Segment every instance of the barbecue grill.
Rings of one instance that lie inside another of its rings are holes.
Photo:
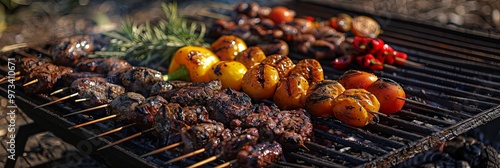
[[[455,28],[438,27],[423,21],[409,21],[405,18],[394,16],[387,18],[378,16],[374,18],[391,20],[383,27],[384,33],[379,36],[398,50],[407,53],[409,60],[416,64],[408,64],[403,67],[387,67],[382,71],[375,72],[376,76],[391,78],[403,85],[409,99],[401,112],[388,116],[379,116],[379,122],[361,129],[348,126],[335,119],[311,118],[315,124],[325,126],[330,129],[313,129],[317,140],[305,144],[309,151],[304,149],[285,153],[286,160],[270,164],[279,167],[305,167],[309,166],[328,167],[382,167],[393,166],[404,161],[418,153],[429,150],[442,143],[470,130],[500,117],[500,56],[500,44],[496,43],[500,39],[500,35]],[[102,158],[112,167],[163,167],[165,162],[175,157],[167,151],[143,158],[139,156],[161,147],[156,146],[154,141],[139,134],[143,131],[133,127],[129,127],[113,134],[88,140],[100,133],[114,129],[113,121],[106,121],[76,129],[67,128],[93,119],[80,114],[65,118],[64,114],[80,110],[77,106],[66,103],[60,103],[37,109],[33,108],[58,97],[52,96],[32,96],[23,94],[22,85],[16,85],[17,104],[38,126],[50,131],[65,141],[74,145],[83,153]],[[337,13],[346,13],[356,15],[370,15],[353,6],[336,6],[320,1],[305,2],[295,0],[286,5],[302,15],[308,15],[325,18]],[[43,46],[31,46],[2,54],[2,64],[7,64],[7,57],[50,56]],[[343,72],[330,67],[328,62],[322,62],[327,79],[337,79]],[[184,167],[206,158],[194,156],[175,163],[173,167]],[[138,136],[122,143],[102,150],[96,149],[134,134]],[[296,61],[310,57],[292,52],[289,56]],[[205,166],[223,165],[223,161],[214,161]],[[24,146],[16,144],[18,150],[15,154],[20,155]],[[6,67],[1,67],[2,75],[7,73]],[[9,160],[6,166],[11,166],[16,163]],[[1,91],[7,95],[7,90],[2,86]]]

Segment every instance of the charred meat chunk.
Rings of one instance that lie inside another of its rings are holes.
[[[228,126],[233,119],[240,119],[245,117],[253,112],[251,98],[247,94],[243,92],[239,92],[229,88],[216,94],[215,94],[211,100],[207,103],[207,107],[210,112],[210,118],[217,121],[221,122],[227,126]]]
[[[105,78],[103,78],[107,76],[104,74],[99,74],[91,72],[76,72],[72,73],[68,73],[61,78],[61,80],[64,84],[65,86],[69,85],[73,85],[71,84],[79,79],[86,78],[84,79],[93,78],[99,78],[103,80],[103,82],[106,82]]]
[[[126,61],[121,59],[115,58],[108,58],[104,60],[99,64],[98,65],[95,70],[96,73],[101,73],[105,74],[109,72],[115,71],[119,69],[124,69],[122,68],[129,69],[133,67]]]
[[[128,91],[136,92],[141,94],[145,96],[148,96],[151,91],[151,87],[158,82],[163,81],[161,72],[158,71],[150,68],[142,67],[137,67],[129,70],[122,75],[122,83]]]
[[[34,80],[38,80],[39,81],[35,83],[24,87],[25,91],[25,93],[30,94],[42,93],[53,88],[59,79],[63,76],[68,73],[72,73],[72,70],[67,68],[68,67],[61,67],[50,63],[47,63],[34,67],[25,79],[25,83],[30,82]]]
[[[108,82],[120,85],[123,85],[122,80],[123,74],[124,74],[130,70],[134,68],[135,67],[131,67],[129,68],[125,68],[119,69],[112,71],[108,72],[106,78],[106,79]]]
[[[259,139],[259,131],[255,128],[249,128],[242,131],[241,134],[237,135],[226,141],[223,141],[221,145],[220,152],[222,155],[222,159],[227,160],[231,160],[235,158],[239,151],[245,147],[246,146],[252,146],[257,144]]]
[[[91,36],[85,35],[78,35],[72,37],[63,39],[62,41],[53,48],[53,53],[54,57],[53,59],[55,64],[73,67],[80,62],[84,60],[88,59],[88,55],[94,51],[94,40]]]
[[[88,108],[97,106],[110,103],[119,96],[124,93],[125,93],[125,89],[121,86],[109,83],[103,83],[103,85],[99,85],[81,90],[80,90],[78,95],[80,98],[84,98],[89,99],[89,100],[82,102],[82,106],[86,107]]]
[[[283,129],[283,133],[277,136],[277,140],[284,146],[288,148],[296,148],[302,146],[304,141],[310,141],[310,138],[313,134],[313,126],[309,116],[305,109],[295,109],[297,110],[283,111],[276,114],[277,122],[279,129]]]
[[[106,79],[101,77],[91,77],[89,78],[79,78],[73,81],[70,86],[70,91],[73,93],[78,92],[81,90],[96,86],[101,85],[102,85],[105,83],[107,83]]]
[[[150,128],[154,121],[154,117],[158,114],[159,111],[165,110],[167,104],[167,100],[166,100],[160,96],[152,96],[143,101],[140,105],[136,106],[134,111],[129,112],[127,116],[128,120],[131,121],[135,122],[140,127],[144,129]]]
[[[172,93],[166,94],[162,94],[162,96],[171,102],[179,103],[183,106],[200,105],[205,105],[215,94],[221,90],[222,86],[220,80],[211,80],[213,81],[206,82],[194,83],[188,86],[177,89]]]
[[[256,168],[265,167],[269,164],[267,163],[272,163],[278,161],[281,156],[283,155],[282,147],[278,142],[272,141],[274,142],[266,142],[257,144],[253,146],[247,146],[243,147],[243,149],[239,151],[237,155],[237,159],[238,167],[247,168]]]
[[[223,133],[225,129],[224,130],[224,126],[222,123],[213,121],[214,122],[205,123],[201,123],[194,125],[189,128],[183,128],[182,131],[181,136],[184,148],[183,151],[186,152],[190,152],[199,149],[203,148],[208,144],[211,139],[219,138]]]
[[[107,110],[109,110],[106,112],[110,115],[117,114],[121,116],[117,118],[117,122],[129,122],[134,118],[129,118],[132,117],[126,114],[131,113],[135,111],[136,107],[140,105],[141,103],[145,101],[145,98],[140,94],[133,92],[129,92],[122,94],[112,101],[111,102]],[[136,116],[131,116],[134,117]]]
[[[87,59],[80,62],[75,66],[75,70],[81,72],[96,72],[97,67],[104,61],[107,59],[103,58],[94,58],[92,59]]]
[[[34,68],[41,65],[49,62],[48,60],[35,57],[23,57],[18,60],[19,61],[16,65],[17,67],[16,69],[20,70],[20,75],[24,75],[29,74],[32,70]]]
[[[174,89],[176,89],[187,86],[191,84],[190,82],[182,81],[160,81],[152,86],[150,94],[150,96],[160,95],[161,93],[165,93],[170,91]],[[172,96],[168,96],[166,97],[170,97]]]

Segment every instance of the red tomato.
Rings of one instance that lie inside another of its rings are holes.
[[[295,13],[287,8],[283,6],[279,6],[272,8],[272,9],[268,17],[270,19],[276,23],[285,23],[292,22],[295,16]]]
[[[406,95],[401,85],[394,81],[390,79],[386,78],[380,78],[367,88],[368,91],[376,96],[380,103],[380,107],[379,112],[390,115],[395,113],[401,110],[405,103],[405,101],[397,98],[406,98]]]
[[[345,89],[358,89],[360,88],[365,89],[377,80],[378,78],[375,74],[363,71],[355,70],[349,70],[339,77],[338,82],[343,85]]]

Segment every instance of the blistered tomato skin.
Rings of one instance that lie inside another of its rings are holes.
[[[332,108],[333,102],[336,97],[346,90],[344,88],[338,81],[330,80],[326,79],[311,85],[310,86],[307,92],[306,99],[306,103],[305,107],[311,115],[319,117],[333,117]]]
[[[299,108],[304,108],[306,99],[306,95],[309,87],[309,83],[302,75],[296,74],[292,74],[286,78],[281,78],[278,84],[274,94],[273,99],[277,106],[281,109],[285,109],[287,110]]]
[[[242,89],[246,93],[254,100],[260,100],[272,98],[275,91],[278,83],[280,79],[278,71],[273,67],[269,65],[263,64],[258,64],[247,71],[243,77]]]
[[[290,74],[291,70],[295,68],[296,65],[293,62],[290,58],[284,55],[278,54],[268,55],[263,61],[262,59],[261,63],[264,64],[269,65],[274,67],[279,72],[280,78],[286,78]]]
[[[370,123],[373,119],[375,114],[372,112],[376,112],[380,109],[380,104],[376,97],[365,89],[348,89],[334,99],[332,109],[334,116],[342,122],[348,125],[355,127],[363,127]]]
[[[237,61],[220,61],[212,66],[211,70],[209,71],[209,75],[211,80],[220,79],[222,84],[222,89],[230,88],[234,90],[241,90],[242,83],[242,79],[244,75],[247,71],[247,68],[241,63]]]
[[[210,48],[222,61],[232,61],[238,54],[238,53],[243,51],[248,48],[247,47],[246,43],[240,38],[232,35],[224,35],[219,38],[214,42],[212,44]]]
[[[290,74],[299,74],[305,77],[309,83],[313,84],[314,83],[324,80],[324,74],[323,69],[320,63],[315,59],[303,59],[298,62],[295,67],[291,70]]]
[[[276,23],[286,23],[291,22],[294,20],[295,14],[294,12],[287,8],[283,6],[279,6],[272,8],[272,9],[269,15],[268,16],[269,19]]]
[[[367,88],[367,90],[376,96],[380,103],[380,108],[379,112],[390,115],[396,113],[402,109],[405,103],[405,101],[397,98],[406,98],[406,95],[401,85],[393,80],[386,78],[380,78]]]
[[[363,71],[355,70],[349,70],[339,77],[338,81],[343,85],[345,89],[358,89],[360,88],[365,89],[377,80],[378,78],[375,74]]]
[[[249,69],[263,61],[266,57],[266,56],[261,48],[257,46],[252,46],[239,53],[238,54],[235,58],[235,61],[238,61],[242,63]]]

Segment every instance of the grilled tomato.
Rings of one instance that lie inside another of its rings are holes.
[[[299,74],[305,77],[309,83],[313,84],[314,83],[324,80],[324,74],[323,69],[320,63],[315,59],[303,59],[298,62],[295,67],[291,70],[290,74]]]
[[[229,60],[233,60],[237,56],[239,52],[243,51],[248,48],[247,47],[246,43],[240,38],[236,36],[230,35],[224,35],[219,38],[214,42],[212,44],[210,48],[222,61]]]
[[[286,78],[281,78],[278,84],[274,94],[273,99],[277,106],[281,109],[288,109],[303,108],[305,104],[306,96],[309,86],[308,81],[302,75],[296,74],[292,74]]]
[[[208,74],[211,80],[220,79],[222,84],[222,88],[224,89],[229,88],[236,90],[240,90],[242,85],[242,79],[244,75],[247,71],[247,68],[241,63],[237,61],[220,61],[212,66],[212,67]]]
[[[305,107],[311,115],[319,117],[333,117],[332,109],[333,101],[340,94],[345,91],[344,87],[337,81],[331,80],[326,79],[311,85],[307,91]]]
[[[274,54],[266,57],[261,63],[264,64],[272,66],[276,69],[279,73],[280,78],[284,78],[288,76],[289,75],[291,70],[295,67],[295,65],[292,60],[288,57],[284,55],[278,54]]]
[[[358,89],[360,88],[365,89],[377,80],[378,78],[375,74],[363,71],[355,70],[351,70],[347,71],[339,77],[338,81],[346,88],[344,89]]]
[[[402,86],[393,80],[386,78],[380,78],[372,84],[367,88],[367,90],[376,96],[380,103],[380,108],[379,112],[381,112],[385,114],[393,114],[401,110],[405,103],[405,101],[397,98],[406,98],[406,95]]]
[[[372,112],[376,112],[380,109],[380,104],[376,97],[371,93],[364,89],[348,89],[334,99],[333,104],[332,110],[335,117],[344,123],[351,126],[356,127],[364,127],[372,121],[375,114]]]
[[[256,100],[260,100],[272,98],[275,91],[278,83],[280,79],[279,75],[278,70],[272,66],[265,64],[258,64],[248,70],[243,77],[242,89],[246,93],[252,98]]]
[[[251,68],[255,65],[260,63],[261,62],[266,58],[266,56],[261,48],[257,46],[252,46],[239,53],[235,58],[235,61],[238,61],[244,64],[247,68],[247,69]]]

